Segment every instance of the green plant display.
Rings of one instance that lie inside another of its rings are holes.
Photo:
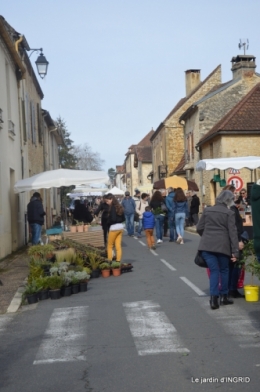
[[[41,266],[40,262],[32,257],[29,263],[29,268],[28,283],[31,284],[32,282],[33,281],[40,277],[44,275],[44,272]]]
[[[257,259],[254,248],[253,240],[249,240],[245,245],[243,251],[243,257],[240,263],[245,265],[245,270],[251,274],[251,285],[253,285],[254,281],[254,276],[256,276],[259,280],[260,278],[260,264]]]
[[[51,276],[47,278],[48,280],[48,284],[50,289],[52,290],[56,290],[61,288],[64,282],[62,277],[57,275],[52,275],[54,276]]]
[[[75,273],[75,277],[77,278],[80,283],[86,282],[90,279],[90,275],[85,272],[86,271],[80,271],[82,272],[77,272]]]
[[[41,286],[39,286],[36,280],[32,280],[31,283],[27,283],[27,286],[26,284],[24,292],[23,294],[25,298],[26,296],[34,294],[41,290]]]
[[[30,247],[28,251],[28,255],[31,256],[43,258],[49,255],[53,255],[52,254],[55,248],[54,247],[52,244],[47,244],[45,245],[34,245]]]
[[[111,268],[111,264],[107,262],[104,262],[100,264],[99,268],[102,270],[109,270]]]
[[[48,277],[40,277],[36,279],[36,283],[39,288],[40,288],[39,291],[44,290],[48,290],[49,288],[49,286]]]
[[[119,269],[121,267],[121,263],[116,261],[115,261],[111,263],[111,268],[114,269]]]
[[[98,269],[102,261],[100,255],[99,255],[95,252],[89,252],[88,255],[88,264],[91,269],[94,270]]]

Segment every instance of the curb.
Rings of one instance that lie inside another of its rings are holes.
[[[21,306],[22,301],[22,297],[24,290],[25,292],[25,287],[24,287],[27,281],[27,278],[26,278],[23,283],[24,284],[20,286],[14,296],[8,308],[7,309],[6,313],[13,313],[17,312],[20,306]]]

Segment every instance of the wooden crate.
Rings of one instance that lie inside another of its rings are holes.
[[[62,233],[65,240],[67,238],[72,240],[86,245],[87,244],[91,245],[95,247],[104,247],[104,242],[103,231],[101,230],[95,230],[93,231],[89,230],[89,231],[81,233],[75,232],[77,233],[68,232],[64,232]]]

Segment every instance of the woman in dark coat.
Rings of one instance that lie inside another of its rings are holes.
[[[200,243],[198,249],[206,262],[210,271],[210,305],[211,309],[219,309],[219,294],[220,296],[220,305],[228,305],[234,303],[228,299],[228,293],[229,261],[235,262],[239,257],[239,247],[236,227],[235,222],[235,213],[228,208],[233,202],[234,198],[232,191],[225,190],[217,197],[215,206],[205,208],[201,218],[197,226],[197,231],[201,237]],[[219,274],[221,278],[221,287],[219,290]]]
[[[166,212],[162,210],[162,206],[164,203],[164,199],[160,191],[156,190],[158,191],[155,191],[151,199],[150,204],[151,209],[154,214],[155,220],[155,227],[156,231],[157,243],[158,244],[163,242],[162,238],[163,236],[163,228],[165,216]]]
[[[101,224],[103,231],[104,240],[105,248],[107,245],[108,227],[108,218],[109,206],[106,202],[105,204],[104,198],[103,201],[101,201],[98,207],[95,211],[94,215],[95,215],[97,218],[101,211],[102,215],[101,216]]]

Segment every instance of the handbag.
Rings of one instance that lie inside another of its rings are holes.
[[[195,257],[194,262],[197,266],[204,268],[208,268],[208,266],[206,262],[202,257],[201,255],[201,251],[197,251],[197,253]]]
[[[134,222],[139,222],[139,215],[136,211],[134,214]]]
[[[168,209],[165,203],[163,201],[161,204],[161,209],[163,212],[167,212],[168,210]]]

